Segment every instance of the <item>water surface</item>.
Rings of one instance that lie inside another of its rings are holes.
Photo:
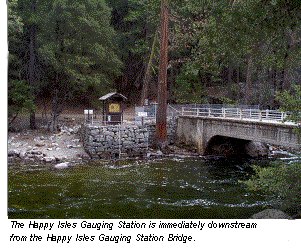
[[[61,170],[52,169],[51,166],[10,166],[8,170],[8,218],[188,218],[248,218],[253,214],[262,210],[265,206],[270,204],[264,195],[249,192],[239,180],[246,180],[253,171],[247,162],[221,161],[206,161],[199,158],[171,158],[167,159],[144,161],[135,161],[87,164]]]

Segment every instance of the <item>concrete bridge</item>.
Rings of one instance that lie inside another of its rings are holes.
[[[191,111],[185,115],[185,111],[178,117],[177,128],[177,142],[183,144],[192,146],[196,148],[200,155],[210,154],[210,146],[215,143],[219,142],[219,144],[226,139],[230,139],[237,143],[237,142],[241,141],[245,143],[252,141],[287,147],[292,148],[297,150],[301,150],[301,140],[294,130],[298,125],[291,123],[283,123],[283,121],[277,120],[266,120],[261,112],[258,114],[258,118],[244,118],[244,112],[240,111],[236,114],[236,118],[227,116],[225,111],[222,110],[220,114],[215,115],[210,111],[203,114],[199,111],[195,111],[192,116]],[[279,116],[283,119],[283,114]]]

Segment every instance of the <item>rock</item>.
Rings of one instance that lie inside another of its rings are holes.
[[[20,152],[16,150],[8,150],[8,157],[16,157],[20,156]]]
[[[26,157],[26,151],[21,151],[20,154],[20,158],[23,159]]]
[[[36,155],[40,155],[43,153],[41,151],[34,149],[33,149],[27,153],[30,153],[28,154]]]
[[[163,152],[159,150],[156,152],[157,157],[158,156],[163,156]]]
[[[293,219],[290,216],[279,210],[275,209],[268,209],[264,210],[251,216],[251,219]]]
[[[44,161],[47,163],[55,162],[56,160],[56,158],[54,157],[44,157],[43,160]]]
[[[268,156],[269,152],[268,146],[267,145],[260,142],[256,142],[252,141],[245,145],[245,150],[247,155],[254,158],[261,157],[263,157]]]
[[[48,151],[52,151],[52,148],[47,148]]]
[[[59,169],[69,168],[69,162],[63,162],[65,163],[60,163],[55,165],[54,168]]]
[[[45,145],[45,143],[39,142],[40,143],[36,143],[35,146],[40,147],[46,146]]]

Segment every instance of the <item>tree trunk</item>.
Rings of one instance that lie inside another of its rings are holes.
[[[42,115],[42,119],[46,121],[47,123],[48,119],[47,114],[47,108],[46,99],[44,96],[43,101],[43,106]]]
[[[246,105],[250,105],[250,104],[252,101],[253,96],[252,87],[252,81],[253,63],[253,59],[252,54],[250,54],[247,59],[247,67],[246,82],[245,99],[245,101]]]
[[[228,72],[228,86],[232,84],[233,69],[231,65],[229,63]]]
[[[161,28],[160,51],[160,57],[158,87],[158,109],[156,117],[156,144],[158,148],[163,149],[167,148],[167,88],[167,76],[168,54],[168,23],[169,19],[168,0],[161,0]]]
[[[148,97],[149,84],[151,76],[151,67],[153,63],[155,54],[155,47],[157,39],[157,30],[156,32],[153,41],[150,55],[146,70],[145,75],[143,81],[142,92],[140,104],[142,106],[144,105],[145,99],[149,98]]]
[[[29,117],[30,121],[30,129],[36,129],[36,121],[35,112],[36,111],[32,110],[30,112],[30,119]]]
[[[28,73],[28,81],[32,91],[33,96],[35,92],[36,72],[36,25],[34,24],[30,24],[29,31],[29,54]],[[35,111],[31,109],[30,114],[30,129],[36,129]],[[31,2],[31,11],[34,13],[36,9],[36,2],[35,0]]]
[[[59,116],[62,110],[61,109],[62,105],[59,98],[59,90],[57,89],[55,89],[52,101],[52,107],[51,120],[49,125],[48,128],[51,132],[56,132],[59,130],[58,126],[58,122]]]
[[[292,52],[293,54],[298,44],[297,33],[298,32],[291,31],[288,35],[288,40],[287,51],[285,55],[284,61],[283,78],[283,82],[282,89],[285,90],[290,90],[291,88],[292,77],[291,76],[291,65],[290,65],[292,60],[291,57]]]
[[[60,114],[62,113],[65,100],[66,96],[60,89],[59,91],[59,75],[57,72],[56,76],[54,92],[52,100],[52,107],[51,120],[48,126],[48,130],[52,132],[56,132],[59,130],[58,125],[58,119]]]

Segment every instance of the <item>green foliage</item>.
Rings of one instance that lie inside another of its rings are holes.
[[[281,199],[281,206],[284,210],[289,209],[295,212],[301,211],[301,163],[286,164],[284,163],[276,163],[271,166],[267,167],[254,167],[255,173],[249,180],[244,182],[250,190],[257,191],[262,191],[270,195],[276,199]]]
[[[9,123],[10,123],[16,118],[18,114],[23,112],[26,111],[30,111],[35,109],[35,106],[33,101],[33,97],[29,86],[27,82],[24,81],[14,80],[9,83],[8,90],[8,111]]]
[[[106,93],[112,88],[138,98],[136,91],[140,91],[152,49],[152,43],[156,35],[160,35],[158,31],[160,15],[160,0],[151,1],[139,0],[81,0],[77,1],[65,0],[10,0],[8,5],[9,65],[9,80],[26,80],[31,86],[33,93],[37,96],[42,94],[46,96],[56,88],[60,88],[60,93],[78,97],[87,96],[89,100],[101,93]],[[217,1],[201,0],[172,0],[170,4],[169,64],[168,69],[170,88],[169,93],[179,102],[201,102],[205,98],[204,87],[214,85],[231,85],[230,94],[225,94],[224,98],[240,102],[242,95],[253,97],[252,102],[263,102],[271,106],[277,105],[274,100],[275,91],[285,89],[300,77],[298,70],[301,64],[300,36],[301,32],[301,1],[272,0],[259,0],[236,1],[222,0]],[[155,54],[150,89],[156,88],[158,59],[157,55],[159,44],[155,43]],[[262,98],[256,97],[256,92],[246,94],[249,89],[243,89],[248,78],[248,86],[266,96]],[[31,54],[29,49],[30,41],[35,43]],[[35,58],[29,62],[29,56],[34,54]],[[155,90],[150,90],[150,96],[156,94]],[[28,69],[32,78],[29,82]],[[270,92],[263,92],[264,88]],[[232,87],[235,92],[231,92]]]
[[[223,104],[232,105],[237,105],[237,101],[231,99],[227,97],[221,97],[220,100],[221,100]]]
[[[193,47],[191,59],[199,66],[200,73],[209,74],[212,82],[231,84],[232,80],[230,79],[225,80],[226,71],[230,68],[235,69],[237,82],[247,82],[247,76],[250,77],[248,84],[255,91],[254,82],[266,83],[266,81],[270,81],[270,89],[275,88],[271,82],[270,71],[284,71],[291,72],[300,66],[300,55],[301,51],[300,44],[296,43],[300,39],[301,21],[301,1],[267,1],[261,0],[233,1],[223,0],[211,5],[207,6],[203,20],[196,20],[192,23],[198,27],[198,31],[192,37],[199,37],[197,45]],[[249,89],[244,91],[246,96],[252,96],[252,93],[246,93]],[[267,80],[260,76],[268,76]],[[251,57],[252,65],[248,64]],[[274,96],[271,92],[270,99]],[[250,100],[255,101],[255,96]],[[201,7],[198,12],[201,13]],[[199,5],[204,1],[200,1]]]
[[[23,22],[20,16],[18,15],[17,10],[18,0],[10,0],[8,3],[8,38],[9,36],[10,40],[13,40],[14,37],[23,32]]]
[[[178,76],[176,82],[176,87],[174,91],[174,95],[177,102],[180,103],[202,103],[204,98],[204,91],[202,85],[200,84],[199,71],[192,65],[186,64],[182,69],[181,73]]]
[[[281,104],[281,109],[285,112],[289,112],[287,119],[296,123],[301,124],[301,86],[300,84],[298,85],[293,85],[293,90],[291,91],[286,90],[277,94],[277,98],[278,100]]]
[[[114,42],[115,36],[114,30],[110,27],[110,10],[107,6],[104,1],[89,0],[75,1],[62,0],[54,2],[40,12],[46,14],[41,22],[41,31],[38,37],[41,45],[39,52],[44,59],[45,63],[53,67],[54,71],[60,75],[65,75],[65,82],[72,84],[70,88],[84,90],[89,87],[98,87],[100,84],[103,90],[107,90],[111,85],[113,80],[120,72],[121,63],[116,54],[116,46]]]
[[[9,66],[9,72],[8,74],[9,80],[14,79],[19,79],[20,75],[21,62],[20,55],[20,50],[23,32],[23,28],[24,26],[23,21],[21,17],[18,12],[18,0],[8,1],[8,38],[9,44],[8,42],[9,56],[8,60]]]

